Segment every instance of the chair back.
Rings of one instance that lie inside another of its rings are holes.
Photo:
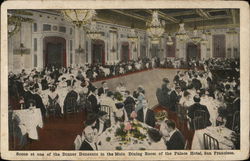
[[[67,97],[66,106],[65,104],[66,110],[67,113],[72,113],[76,112],[77,102],[76,98],[74,97],[69,97],[68,99]]]
[[[218,150],[219,148],[219,144],[218,140],[209,135],[210,134],[204,133],[203,135],[204,145],[204,149],[207,150]]]
[[[110,120],[112,110],[110,106],[106,105],[101,105],[100,110],[101,111],[103,111],[107,113],[109,117]]]
[[[207,118],[205,111],[203,110],[198,110],[194,112],[193,124],[194,130],[202,129],[206,128],[206,116]]]
[[[239,132],[240,128],[240,111],[236,111],[233,116],[232,130],[238,132]]]
[[[184,150],[188,150],[188,140],[185,141]]]
[[[78,136],[76,137],[74,142],[75,148],[75,150],[79,150],[81,146],[82,142],[82,139],[80,135],[76,135]]]

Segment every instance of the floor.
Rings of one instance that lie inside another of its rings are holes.
[[[32,141],[28,143],[28,145],[21,149],[18,146],[14,147],[13,137],[10,137],[10,150],[18,149],[21,150],[74,150],[74,141],[77,135],[81,135],[84,126],[83,124],[86,118],[86,114],[83,112],[71,116],[67,118],[48,118],[44,120],[44,126],[42,129],[38,129],[39,139],[38,141]],[[147,93],[146,96],[149,101],[155,112],[163,110],[167,110],[169,119],[172,119],[176,121],[178,127],[188,141],[188,148],[190,148],[192,139],[194,133],[188,130],[185,122],[181,122],[178,118],[176,114],[168,110],[167,108],[157,105],[158,104],[155,93],[156,89],[161,86],[163,77],[167,77],[170,81],[174,79],[173,78],[177,70],[161,69],[155,69],[153,70],[145,71],[134,74],[129,75],[115,78],[106,80],[111,89],[114,89],[119,82],[121,81],[125,82],[128,90],[132,91],[139,85],[144,86]],[[101,81],[97,81],[99,82],[95,82],[96,85],[99,86]]]

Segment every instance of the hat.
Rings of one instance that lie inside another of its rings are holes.
[[[108,91],[107,94],[108,97],[112,96],[113,95],[114,95],[112,91]]]
[[[116,108],[119,109],[123,108],[124,106],[124,104],[120,102],[119,103],[115,103]]]
[[[168,78],[163,78],[163,82],[168,83],[170,82]]]
[[[87,116],[87,120],[85,122],[85,126],[91,125],[97,120],[98,116],[99,115],[94,114],[90,114]]]
[[[200,102],[200,96],[199,95],[195,95],[193,98],[194,102],[198,102],[196,103]]]
[[[97,88],[95,86],[91,86],[90,89],[91,92],[94,92]]]
[[[156,142],[160,141],[162,137],[162,136],[158,130],[153,128],[149,128],[151,129],[148,129],[148,134],[151,139]]]

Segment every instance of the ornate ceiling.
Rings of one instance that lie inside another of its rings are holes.
[[[191,29],[196,25],[198,29],[204,27],[205,29],[216,28],[222,28],[239,27],[239,9],[157,9],[161,20],[165,20],[166,24],[166,30],[169,32],[175,32],[179,27],[178,25],[181,20],[183,20],[187,29]],[[97,15],[96,20],[101,22],[112,23],[120,25],[131,26],[133,23],[135,28],[142,29],[146,29],[146,22],[151,20],[151,16],[153,11],[152,9],[97,9]],[[56,15],[60,15],[60,10],[32,10]]]

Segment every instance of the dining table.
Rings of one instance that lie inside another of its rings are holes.
[[[151,129],[151,127],[141,122],[137,121],[141,126],[139,129],[142,135],[145,135],[143,139],[139,137],[136,137],[131,134],[128,133],[125,140],[120,137],[117,133],[117,130],[122,127],[121,126],[122,123],[117,123],[106,129],[101,135],[97,137],[98,139],[98,150],[166,150],[167,148],[163,139],[157,142],[152,141],[149,136],[147,132],[150,127]]]
[[[13,120],[16,119],[18,123],[18,127],[20,128],[22,136],[23,135],[28,134],[29,139],[38,140],[38,134],[37,127],[43,128],[43,121],[41,111],[39,108],[35,108],[33,109],[27,109],[17,110],[13,110],[12,118]]]
[[[192,145],[191,149],[194,150],[205,150],[204,141],[204,134],[207,134],[211,136],[217,140],[218,140],[219,144],[219,149],[224,150],[229,150],[234,149],[234,144],[232,140],[232,134],[235,132],[223,126],[210,126],[204,129],[197,130],[195,131],[192,143]]]

